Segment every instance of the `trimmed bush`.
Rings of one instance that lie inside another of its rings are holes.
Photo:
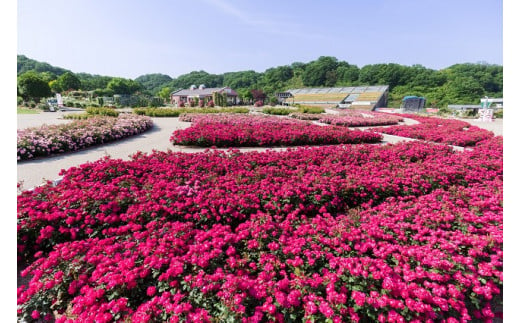
[[[312,114],[318,114],[325,113],[325,109],[321,107],[307,106],[300,106],[299,111],[299,112],[303,113]]]
[[[267,107],[262,109],[262,112],[266,114],[277,115],[288,115],[293,112],[295,112],[295,109],[285,108]]]
[[[135,114],[148,116],[153,117],[178,117],[182,114],[191,114],[194,113],[199,114],[230,113],[249,113],[249,109],[245,108],[216,108],[207,108],[138,108],[133,110]]]
[[[97,107],[90,107],[86,109],[86,113],[90,115],[108,116],[117,117],[119,114],[119,112],[114,109],[110,108],[102,107],[103,108]]]

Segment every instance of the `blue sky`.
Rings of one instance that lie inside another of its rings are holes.
[[[180,1],[152,0],[148,1],[54,0],[18,0],[17,33],[17,53],[77,72],[132,78],[149,73],[162,73],[175,77],[198,69],[217,74],[250,69],[261,72],[271,67],[315,60],[320,56],[332,56],[360,67],[377,63],[420,64],[433,69],[441,69],[457,63],[486,61],[491,64],[502,64],[502,1],[493,0],[419,1],[406,0],[328,1],[276,1],[200,0]]]
[[[299,1],[276,1],[200,0],[181,1],[151,0],[147,1],[55,0],[19,0],[18,4],[17,23],[17,53],[77,72],[133,78],[150,73],[162,73],[175,77],[198,69],[217,74],[234,71],[251,70],[262,72],[268,68],[299,62],[309,62],[321,56],[332,56],[360,67],[377,63],[420,64],[432,69],[441,69],[457,63],[484,62],[503,65],[502,1],[496,0],[433,0]]]

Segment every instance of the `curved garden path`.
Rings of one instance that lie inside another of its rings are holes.
[[[86,163],[95,161],[106,156],[128,160],[130,156],[139,151],[150,154],[153,150],[165,151],[198,152],[203,151],[207,148],[174,146],[168,141],[173,131],[189,127],[190,123],[182,122],[177,118],[152,118],[154,124],[153,128],[141,134],[103,145],[93,147],[74,152],[66,153],[50,157],[46,157],[17,163],[17,181],[22,183],[22,189],[26,190],[45,183],[46,180],[57,180],[61,170]],[[56,124],[70,122],[61,118],[65,112],[51,112],[33,115],[27,114],[21,114],[17,116],[17,128],[21,129],[45,124]],[[471,120],[469,122],[485,129],[491,130],[498,135],[502,135],[502,120],[497,120],[492,123],[485,123]],[[394,143],[402,141],[410,141],[415,139],[406,138],[389,135],[384,135],[383,143]],[[282,150],[286,148],[240,148],[241,151]],[[405,124],[413,124],[418,122],[410,119],[405,119]]]

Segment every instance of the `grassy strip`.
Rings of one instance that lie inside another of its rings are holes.
[[[40,110],[27,108],[21,107],[17,107],[17,114],[38,114],[42,111]]]

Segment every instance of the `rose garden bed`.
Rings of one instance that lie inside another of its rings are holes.
[[[194,154],[159,152],[147,155],[138,153],[129,161],[103,159],[64,171],[62,182],[55,187],[47,186],[24,192],[18,197],[18,257],[32,264],[22,273],[31,277],[29,284],[18,289],[18,315],[21,320],[52,319],[59,321],[135,322],[164,321],[307,321],[457,322],[475,319],[488,320],[497,315],[502,298],[503,227],[502,210],[503,163],[502,136],[480,141],[471,151],[456,152],[447,146],[416,142],[382,146],[368,145],[345,145],[299,148],[278,152],[209,151]]]
[[[341,111],[340,114],[323,116],[323,117],[319,119],[319,122],[333,125],[353,127],[383,126],[392,125],[397,125],[398,123],[403,121],[403,118],[399,116],[382,113],[367,111],[354,111]]]
[[[189,128],[175,131],[172,135],[170,141],[175,145],[183,145],[209,147],[213,146],[220,147],[234,147],[247,146],[251,147],[274,146],[292,146],[315,145],[366,143],[374,143],[382,141],[382,136],[367,132],[349,130],[342,127],[336,127],[332,126],[324,127],[307,122],[294,119],[277,117],[257,116],[217,115],[219,116],[192,115],[182,119],[193,123]]]
[[[406,114],[401,116],[416,120],[421,124],[413,125],[408,125],[379,128],[373,128],[372,131],[393,135],[442,143],[458,146],[472,146],[481,141],[493,137],[493,132],[473,126],[466,122],[457,120],[453,120],[430,117],[424,117]]]
[[[76,120],[66,124],[58,125],[44,125],[40,127],[18,130],[17,143],[17,159],[20,161],[55,154],[78,150],[84,148],[120,139],[141,133],[151,128],[153,124],[149,117],[123,114],[117,117],[92,117],[82,120]]]

